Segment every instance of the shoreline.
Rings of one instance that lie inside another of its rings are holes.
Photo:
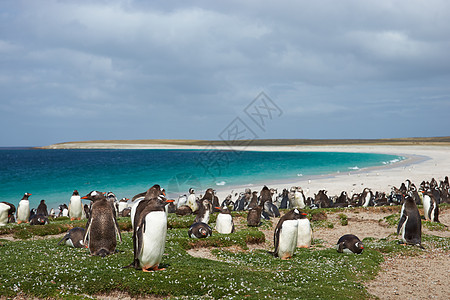
[[[230,150],[249,151],[330,152],[367,153],[390,154],[405,157],[402,161],[390,164],[354,170],[344,173],[334,173],[300,177],[296,180],[271,180],[265,184],[270,188],[276,188],[281,193],[284,187],[288,189],[292,186],[302,186],[306,196],[314,197],[314,193],[324,189],[328,191],[328,195],[339,195],[343,190],[350,194],[360,193],[366,186],[374,191],[390,193],[392,186],[400,187],[401,183],[409,179],[418,186],[422,181],[434,178],[439,181],[450,173],[450,145],[426,145],[422,144],[412,145],[357,145],[353,144],[345,145],[325,145],[285,146],[247,146],[243,147],[187,145],[122,143],[85,143],[68,143],[63,146],[72,149],[150,149],[173,150]],[[260,191],[264,185],[256,182],[250,184],[236,185],[212,186],[216,191],[221,202],[229,194],[242,191],[246,188],[256,191]],[[61,145],[50,145],[46,149],[61,149]]]

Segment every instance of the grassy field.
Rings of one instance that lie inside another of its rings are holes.
[[[326,145],[330,146],[335,145],[450,145],[450,137],[417,137],[415,138],[404,138],[382,139],[266,139],[244,140],[240,140],[236,142],[219,140],[198,140],[176,139],[153,139],[131,140],[101,140],[68,142],[55,144],[50,146],[43,147],[41,148],[54,147],[70,147],[71,144],[89,144],[134,145],[159,145],[214,146],[226,146],[230,144],[235,145],[244,144],[242,145],[259,146],[322,146]]]
[[[338,254],[334,249],[321,247],[319,240],[311,249],[298,249],[291,260],[285,261],[275,258],[262,249],[249,250],[249,245],[266,243],[264,230],[272,230],[272,221],[265,221],[260,228],[248,228],[245,224],[246,212],[232,214],[238,227],[237,233],[228,235],[213,233],[212,237],[200,240],[188,238],[187,231],[193,220],[193,216],[178,217],[174,215],[169,215],[166,249],[162,262],[165,271],[146,273],[139,270],[121,268],[131,263],[133,256],[130,218],[118,218],[122,231],[123,243],[118,244],[117,253],[104,258],[90,256],[87,249],[78,249],[56,244],[61,237],[47,236],[63,232],[72,227],[84,225],[84,221],[70,221],[66,218],[57,219],[45,226],[10,225],[0,228],[0,255],[2,267],[0,271],[0,295],[7,297],[69,298],[74,299],[90,298],[117,293],[138,297],[153,295],[158,297],[200,299],[270,299],[275,298],[364,299],[371,298],[364,288],[363,282],[372,278],[378,273],[384,255],[394,254],[415,255],[421,251],[417,248],[399,246],[394,236],[382,239],[364,238],[365,250],[361,255]],[[189,256],[187,249],[206,247],[212,249],[214,260]],[[424,235],[424,239],[439,249],[450,250],[450,239]],[[323,221],[313,221],[313,227],[330,225]],[[386,219],[394,227],[397,214]],[[326,209],[328,213],[333,212],[342,215],[342,210]],[[210,223],[214,227],[215,218],[213,214]],[[15,240],[5,239],[12,236]]]

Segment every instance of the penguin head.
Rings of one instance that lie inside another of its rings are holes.
[[[207,234],[207,232],[205,228],[201,228],[200,227],[199,232],[202,236],[206,236]]]
[[[356,248],[362,251],[364,248],[363,243],[359,241],[360,242],[356,242],[355,245]]]

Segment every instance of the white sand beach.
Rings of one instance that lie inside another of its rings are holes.
[[[403,161],[378,167],[356,170],[345,173],[337,173],[314,177],[302,176],[294,181],[280,181],[274,180],[265,184],[271,188],[277,188],[280,193],[283,188],[289,188],[294,185],[302,187],[307,197],[312,196],[318,191],[323,189],[327,190],[329,196],[338,195],[343,191],[360,193],[366,186],[374,191],[390,192],[393,185],[399,187],[407,178],[418,186],[423,180],[430,180],[434,178],[439,181],[450,175],[450,145],[430,145],[420,144],[418,145],[357,145],[325,146],[261,146],[233,147],[232,150],[266,151],[292,151],[341,152],[350,152],[392,154],[406,157]],[[43,148],[52,149],[73,148],[96,149],[212,149],[209,147],[183,145],[155,144],[123,143],[118,144],[93,142],[89,143],[82,143],[72,142],[70,143],[51,145]],[[257,191],[261,191],[262,185],[255,185],[231,186],[214,186],[221,201],[232,192],[240,192],[247,188]],[[229,147],[214,146],[214,149],[230,150]]]

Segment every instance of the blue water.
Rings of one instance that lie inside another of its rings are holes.
[[[74,188],[84,195],[92,190],[113,191],[119,199],[123,197],[131,198],[135,194],[143,192],[156,183],[164,187],[170,196],[186,193],[191,186],[200,191],[209,187],[224,188],[232,186],[263,183],[268,184],[277,180],[297,180],[306,176],[350,171],[355,169],[381,165],[404,159],[394,155],[354,153],[300,152],[272,152],[192,150],[50,150],[24,149],[0,149],[0,201],[6,201],[17,205],[25,192],[31,193],[30,206],[36,208],[41,199],[45,199],[48,207],[56,208],[58,204],[68,203]]]

